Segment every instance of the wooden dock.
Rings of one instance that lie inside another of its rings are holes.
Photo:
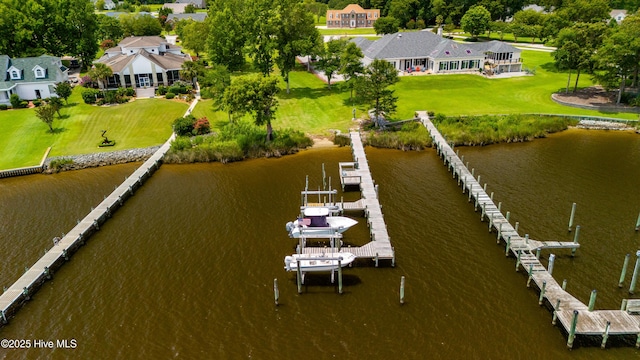
[[[615,310],[594,310],[593,305],[587,306],[569,293],[556,281],[548,270],[539,260],[540,251],[544,249],[572,249],[572,255],[579,246],[577,242],[542,241],[529,239],[528,236],[521,237],[493,201],[492,197],[486,194],[486,183],[483,187],[429,119],[426,110],[415,113],[430,133],[437,152],[462,188],[463,193],[468,193],[468,200],[474,204],[474,209],[481,212],[481,221],[487,220],[490,233],[496,231],[498,241],[505,243],[505,255],[511,255],[517,259],[516,270],[523,267],[528,276],[527,286],[533,281],[540,291],[539,303],[548,305],[554,313],[553,321],[554,325],[557,319],[567,332],[568,336],[567,347],[572,348],[575,335],[602,335],[602,347],[606,346],[609,335],[637,336],[636,347],[640,346],[640,316],[625,309]]]
[[[356,132],[350,132],[354,162],[339,162],[340,179],[342,187],[358,187],[361,192],[361,199],[354,202],[336,202],[341,211],[364,211],[370,233],[371,241],[363,246],[343,248],[360,258],[374,259],[377,266],[380,259],[391,260],[393,266],[395,262],[395,253],[390,241],[378,197],[377,185],[375,185],[370,172],[360,133]],[[310,254],[316,254],[325,252],[330,248],[304,247],[301,253]]]
[[[176,135],[172,135],[166,143],[159,149],[130,176],[96,207],[70,231],[60,239],[55,238],[53,247],[48,251],[13,284],[0,295],[0,326],[5,325],[8,321],[40,287],[43,283],[53,277],[53,272],[57,269],[94,233],[99,230],[100,226],[156,171],[161,164],[163,157],[169,149]]]

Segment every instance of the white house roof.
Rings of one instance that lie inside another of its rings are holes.
[[[495,53],[510,53],[508,52],[516,53],[520,53],[521,50],[511,45],[500,41],[494,40],[487,42],[480,42],[467,44],[467,46],[472,48],[482,53],[490,52]]]
[[[139,57],[143,57],[165,70],[179,70],[184,62],[189,60],[188,56],[182,56],[170,53],[166,53],[163,55],[152,54],[143,49],[141,49],[134,55],[119,54],[111,57],[104,56],[95,62],[102,63],[110,67],[114,73],[120,73],[132,62]]]

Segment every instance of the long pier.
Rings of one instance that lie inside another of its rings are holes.
[[[467,192],[469,201],[474,203],[474,210],[481,210],[481,221],[487,219],[490,232],[496,231],[498,242],[505,243],[505,256],[513,255],[517,260],[515,269],[524,268],[528,275],[527,286],[533,281],[540,290],[539,305],[546,303],[553,311],[553,325],[558,320],[568,335],[567,347],[571,349],[576,335],[595,336],[602,336],[601,345],[604,349],[609,335],[636,336],[636,347],[640,347],[640,316],[635,312],[628,311],[629,307],[625,298],[620,310],[594,310],[595,291],[588,306],[584,304],[565,290],[566,282],[561,285],[552,277],[552,255],[549,260],[549,270],[539,261],[540,251],[544,249],[564,248],[572,249],[572,256],[579,245],[577,241],[577,228],[575,242],[538,241],[529,239],[527,235],[522,238],[508,220],[509,212],[505,218],[499,206],[496,206],[493,200],[493,193],[490,197],[486,192],[486,184],[482,187],[479,181],[463,162],[430,120],[425,110],[415,113],[428,130],[437,152],[462,188],[463,194]]]
[[[170,137],[168,141],[163,145],[130,176],[96,207],[70,231],[60,239],[54,239],[54,245],[13,284],[0,295],[0,326],[5,325],[8,321],[40,287],[43,283],[53,277],[53,272],[57,269],[94,233],[99,230],[100,226],[140,187],[160,166],[163,157],[169,149],[174,138],[175,134]]]
[[[342,211],[352,211],[363,210],[369,227],[371,241],[363,246],[342,248],[344,250],[352,253],[358,258],[365,258],[374,259],[376,267],[380,259],[389,260],[395,265],[395,252],[392,246],[378,197],[378,189],[373,180],[370,172],[363,144],[359,132],[350,132],[353,162],[339,162],[340,178],[343,189],[347,186],[358,186],[361,192],[361,199],[355,202],[343,203],[338,203]],[[302,254],[318,254],[326,252],[327,248],[315,247],[303,247]]]

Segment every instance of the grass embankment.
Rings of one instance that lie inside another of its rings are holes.
[[[448,140],[456,145],[485,145],[502,142],[518,142],[529,141],[535,138],[545,137],[550,133],[566,130],[568,126],[577,124],[578,120],[554,116],[515,115],[493,116],[446,117],[438,114],[433,120],[438,129]]]
[[[179,137],[173,142],[169,153],[165,156],[164,161],[170,163],[185,163],[218,161],[224,163],[241,160],[247,158],[276,157],[297,152],[312,145],[313,141],[302,132],[289,129],[273,131],[273,140],[266,142],[266,129],[257,127],[246,120],[232,124],[227,124],[214,134],[207,136],[197,136],[193,138]]]
[[[38,165],[47,147],[52,146],[50,156],[74,155],[146,147],[162,144],[171,134],[171,124],[174,119],[183,115],[189,105],[181,102],[161,99],[142,99],[116,106],[100,107],[83,104],[81,96],[82,87],[76,87],[67,105],[61,109],[62,120],[56,114],[53,126],[55,131],[51,133],[46,125],[36,117],[34,109],[24,109],[0,111],[0,155],[0,169]],[[102,141],[102,130],[107,130],[106,137],[117,142],[115,147],[99,148],[98,144]]]

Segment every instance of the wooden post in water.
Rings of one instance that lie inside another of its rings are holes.
[[[487,183],[485,183],[483,187],[483,190],[486,194],[487,187]]]
[[[626,311],[626,310],[628,299],[622,299],[620,311]]]
[[[567,281],[567,279],[564,279],[562,284],[561,289],[566,291]]]
[[[539,261],[541,253],[541,248],[537,248],[536,251],[536,259],[538,259]]]
[[[558,297],[556,304],[555,308],[554,308],[552,320],[552,325],[556,325],[557,318],[557,314],[559,310],[561,301]]]
[[[503,203],[499,202],[498,205],[498,210],[501,214],[501,204]]]
[[[521,260],[521,250],[518,250],[517,253],[517,259],[515,267],[515,271],[518,272]]]
[[[342,269],[341,271],[342,265],[341,267],[342,260],[340,259],[338,259],[338,270],[337,268],[338,276],[338,288],[339,294],[342,294],[343,292]]]
[[[568,231],[571,232],[572,230],[573,225],[575,216],[576,208],[576,203],[573,203],[571,213],[568,227]]]
[[[625,280],[627,270],[630,257],[630,254],[626,254],[622,269],[618,285],[619,288],[622,288],[624,280]]]
[[[638,275],[638,273],[640,269],[640,251],[639,249],[636,253],[637,258],[636,261],[632,278],[629,290],[629,293],[632,294],[635,292],[636,283]]]
[[[578,240],[580,231],[580,225],[577,225],[576,227],[576,231],[574,237],[574,244],[578,244]],[[577,248],[573,248],[571,252],[571,255],[572,257],[575,256],[575,251],[576,253]]]
[[[519,222],[516,222],[515,224],[515,228],[516,234],[518,232]]]
[[[552,275],[554,266],[555,256],[554,254],[550,254],[549,259],[548,268],[548,272],[551,276]]]
[[[527,288],[531,287],[530,286],[530,283],[532,279],[533,275],[533,264],[529,264],[528,276],[527,283]]]
[[[401,276],[400,291],[400,304],[404,304],[405,292],[405,276]]]
[[[493,201],[494,196],[494,192],[491,192],[490,197],[491,201]]]
[[[501,236],[502,227],[503,223],[501,221],[498,226],[497,243],[498,244],[499,244]]]
[[[528,244],[529,242],[529,234],[525,234],[525,244]]]
[[[379,255],[376,251],[375,258],[375,266],[377,269],[379,260]]]
[[[471,173],[472,177],[475,177],[475,168],[472,168]]]
[[[507,222],[509,222],[510,216],[510,211],[507,211],[506,215],[505,219],[506,217]]]
[[[297,276],[297,282],[298,294],[301,294],[302,292],[302,274],[300,266],[300,260],[299,262],[296,258]]]
[[[512,236],[508,235],[507,238],[505,250],[505,256],[508,256],[510,247],[510,237]]]
[[[601,349],[605,349],[606,347],[606,343],[608,339],[609,335],[610,323],[611,325],[610,321],[607,321],[606,324],[605,330],[603,334],[603,337],[601,345]]]
[[[576,326],[577,328],[578,314],[579,314],[578,310],[574,310],[573,314],[573,318],[571,326],[569,330],[568,340],[567,343],[567,348],[572,349],[575,336]]]
[[[640,229],[640,213],[639,213],[635,228],[635,231],[639,231]]]
[[[636,348],[640,348],[640,332],[637,336],[636,344]]]
[[[2,323],[5,324],[9,323],[8,322],[6,317],[5,312],[4,310],[1,310],[0,313],[2,319]]]
[[[275,305],[278,306],[279,304],[279,295],[278,282],[277,278],[274,278],[274,295]]]
[[[539,297],[539,305],[542,305],[544,301],[544,297],[546,289],[546,280],[544,280],[542,284],[542,285]]]
[[[484,219],[486,212],[486,202],[483,202],[481,206],[481,217],[480,221],[482,222]]]
[[[477,182],[480,186],[481,182],[481,175],[478,175],[477,180]]]
[[[596,298],[597,296],[597,290],[593,289],[595,290],[592,290],[589,302],[588,309],[590,312],[594,310]]]
[[[488,227],[489,233],[491,233],[493,225],[493,213],[492,213],[488,216],[489,222]]]

